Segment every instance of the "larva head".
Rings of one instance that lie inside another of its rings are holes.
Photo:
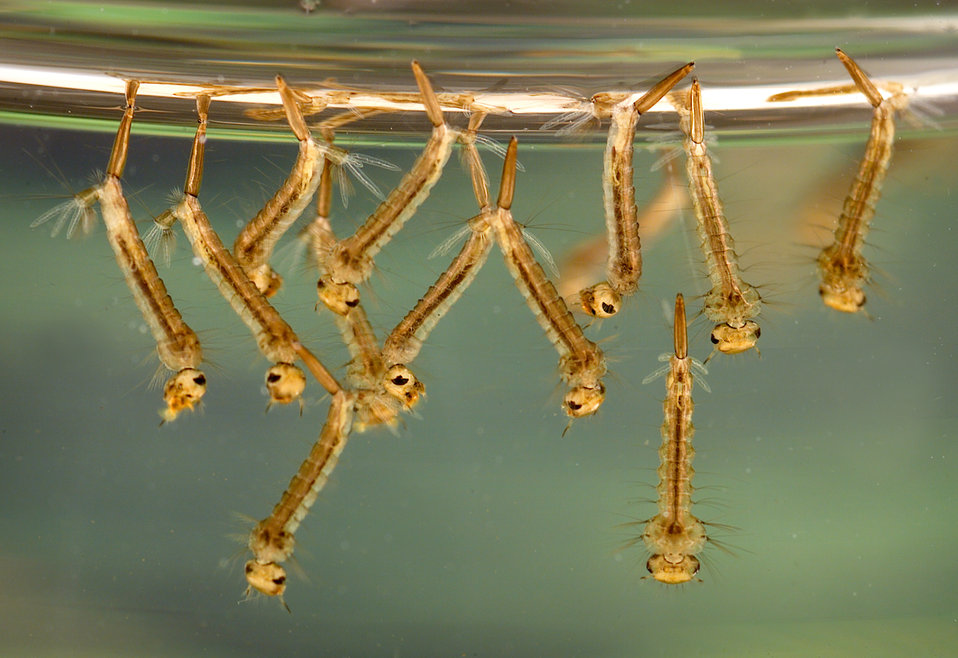
[[[245,574],[249,587],[268,596],[282,596],[286,587],[286,572],[282,567],[274,562],[262,563],[255,560],[249,560],[245,566]]]
[[[200,402],[206,391],[206,378],[203,372],[193,368],[185,368],[172,376],[164,385],[163,396],[168,408],[160,412],[165,422],[172,422],[180,412],[187,408],[191,410]]]
[[[711,333],[711,341],[720,352],[727,354],[737,354],[748,350],[754,347],[761,334],[761,329],[755,321],[748,320],[740,327],[734,327],[727,323],[720,323],[716,325]]]
[[[591,415],[595,413],[603,403],[605,395],[605,390],[604,386],[601,382],[597,382],[594,386],[577,386],[571,389],[566,395],[563,402],[563,406],[567,415],[573,418],[579,418]]]
[[[287,363],[278,363],[268,369],[266,376],[266,386],[270,396],[270,403],[287,404],[299,398],[305,388],[306,380],[305,375],[301,369],[294,365]]]
[[[835,310],[848,313],[855,313],[863,309],[866,302],[866,297],[862,289],[857,286],[834,286],[823,283],[818,289],[824,303],[829,307]]]
[[[616,315],[621,307],[621,296],[606,282],[602,282],[579,291],[581,308],[587,313],[595,317],[608,318]]]
[[[336,282],[326,278],[320,278],[317,282],[317,291],[320,302],[331,311],[341,316],[346,316],[351,308],[355,308],[360,302],[359,292],[355,285],[347,282]]]
[[[386,392],[400,402],[406,410],[412,409],[425,394],[425,386],[412,372],[408,367],[402,364],[395,364],[386,371],[383,380],[383,385]]]
[[[680,553],[671,554],[656,554],[651,556],[647,562],[647,569],[656,581],[666,584],[679,584],[691,581],[700,569],[700,562],[695,556]]]
[[[255,268],[248,272],[250,279],[261,293],[268,298],[274,296],[282,286],[283,280],[281,276],[267,264]]]

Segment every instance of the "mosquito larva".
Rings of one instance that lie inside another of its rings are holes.
[[[333,280],[358,284],[366,280],[372,272],[373,258],[391,238],[416,211],[440,176],[458,136],[458,132],[445,123],[439,102],[427,77],[415,60],[412,67],[427,115],[433,126],[432,134],[425,148],[411,169],[396,187],[358,230],[355,234],[337,243],[325,259],[324,269]]]
[[[266,385],[272,403],[289,403],[299,398],[305,386],[305,375],[293,362],[300,357],[322,386],[332,395],[341,390],[337,381],[309,350],[301,344],[295,333],[252,282],[232,255],[224,246],[212,227],[198,200],[198,195],[202,179],[204,154],[210,97],[203,95],[197,97],[198,128],[193,144],[183,197],[171,212],[180,223],[192,245],[195,254],[203,262],[206,273],[255,336],[260,350],[266,357],[275,363],[267,372]]]
[[[163,396],[167,406],[161,413],[164,422],[173,421],[183,409],[193,409],[201,400],[206,391],[206,377],[199,367],[203,359],[200,341],[195,333],[185,322],[173,302],[138,232],[122,189],[121,180],[125,168],[139,82],[130,80],[126,84],[124,113],[119,126],[104,179],[98,184],[77,194],[72,202],[77,217],[82,216],[84,229],[89,225],[88,219],[95,217],[92,207],[98,200],[106,229],[108,240],[127,284],[156,342],[159,359],[166,368],[174,373],[164,385]],[[73,233],[76,217],[67,232]]]
[[[580,291],[596,278],[597,272],[604,271],[607,265],[608,250],[608,236],[605,231],[574,246],[562,259],[557,289],[564,299],[573,299],[578,297]],[[673,161],[669,160],[662,165],[665,174],[654,197],[641,210],[638,217],[638,223],[642,240],[647,241],[662,232],[687,205],[687,185],[680,184],[679,177]]]
[[[375,333],[361,304],[359,292],[354,284],[347,282],[337,282],[326,274],[322,258],[336,242],[329,220],[332,190],[331,160],[327,162],[322,172],[317,204],[317,216],[307,230],[322,274],[317,282],[317,291],[320,302],[333,312],[335,320],[352,358],[347,373],[348,385],[356,391],[355,416],[355,427],[359,432],[380,424],[395,426],[401,409],[411,410],[425,394],[425,387],[406,366],[399,364],[388,364],[384,361]],[[331,144],[333,136],[330,130],[325,136]]]
[[[349,437],[353,415],[354,395],[351,391],[341,390],[333,395],[325,424],[310,453],[290,482],[280,501],[267,518],[256,524],[249,537],[248,546],[254,557],[245,564],[245,574],[248,582],[247,595],[254,589],[266,595],[282,597],[286,586],[286,571],[280,564],[292,555],[295,545],[295,533],[333,471]]]
[[[819,291],[824,303],[832,309],[852,313],[862,310],[866,302],[863,286],[869,281],[869,266],[861,251],[880,193],[880,188],[888,169],[894,142],[896,113],[907,107],[908,97],[899,85],[893,85],[889,97],[883,97],[877,87],[849,56],[836,47],[837,55],[850,74],[856,86],[874,108],[869,138],[858,171],[844,204],[834,235],[834,242],[822,250],[818,258],[818,268],[821,281]]]
[[[282,277],[269,266],[269,259],[277,242],[302,213],[309,203],[319,184],[324,159],[322,149],[312,137],[294,93],[287,85],[283,77],[277,74],[276,80],[288,123],[299,144],[299,153],[290,174],[279,189],[260,211],[237,236],[233,248],[235,258],[259,290],[267,297],[271,296],[282,286]]]
[[[481,212],[468,220],[469,236],[457,256],[413,308],[393,330],[384,342],[383,357],[387,364],[408,364],[416,357],[429,334],[438,322],[461,296],[485,263],[493,244],[492,229],[488,216],[493,210],[488,189],[488,179],[475,143],[475,136],[484,117],[483,113],[475,113],[470,118],[469,128],[460,135],[463,151],[470,173],[476,198]]]
[[[704,525],[690,511],[694,470],[691,465],[695,453],[692,443],[693,432],[692,415],[694,406],[691,394],[694,380],[693,370],[701,370],[704,374],[704,367],[689,356],[684,298],[678,293],[675,304],[674,327],[674,354],[669,356],[664,407],[664,421],[661,427],[663,441],[659,451],[658,514],[647,521],[641,538],[652,555],[647,562],[647,569],[655,580],[668,584],[679,584],[693,580],[700,567],[699,560],[695,556],[703,550],[708,539]]]
[[[608,255],[606,280],[579,291],[580,304],[585,312],[597,317],[606,318],[614,316],[620,308],[623,295],[632,295],[637,290],[642,268],[637,205],[635,201],[633,158],[635,132],[640,116],[651,108],[694,68],[694,63],[690,62],[662,79],[640,98],[632,102],[627,99],[614,105],[611,111],[611,119],[604,159],[603,192],[608,239]]]
[[[563,300],[534,257],[530,248],[511,214],[511,207],[514,193],[517,150],[517,139],[512,137],[507,151],[496,209],[486,214],[492,227],[508,268],[516,284],[539,323],[560,354],[559,368],[562,379],[572,387],[564,399],[563,406],[568,416],[575,418],[590,415],[596,412],[604,400],[605,388],[601,380],[606,371],[605,357],[599,347],[586,338]]]
[[[704,314],[717,323],[711,333],[711,340],[718,351],[728,354],[736,354],[754,347],[761,333],[759,325],[753,320],[761,312],[761,299],[756,289],[742,279],[728,222],[724,214],[705,141],[705,125],[700,86],[697,80],[693,80],[690,92],[675,95],[682,128],[686,136],[684,147],[686,152],[690,194],[696,214],[698,231],[712,287],[705,299]]]

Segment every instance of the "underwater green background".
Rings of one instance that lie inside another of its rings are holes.
[[[0,652],[9,655],[318,655],[341,656],[950,655],[958,648],[956,422],[955,309],[958,305],[954,220],[956,124],[947,104],[933,127],[903,123],[865,253],[876,269],[865,318],[826,311],[818,298],[813,258],[830,233],[867,138],[868,112],[824,128],[800,125],[786,134],[754,117],[749,125],[719,116],[716,173],[747,278],[764,294],[760,352],[710,361],[709,392],[695,389],[696,515],[712,525],[700,581],[671,589],[646,579],[644,549],[622,547],[640,531],[624,525],[653,515],[664,383],[641,384],[672,344],[666,306],[681,291],[697,315],[706,285],[690,210],[644,240],[642,289],[617,317],[586,328],[609,356],[608,399],[597,416],[566,427],[554,351],[519,295],[496,249],[470,289],[435,330],[414,365],[429,397],[394,435],[383,429],[353,435],[332,478],[299,531],[285,610],[273,600],[242,600],[245,521],[267,515],[320,431],[327,403],[310,379],[306,409],[265,409],[264,358],[180,239],[171,268],[159,269],[178,307],[205,343],[209,389],[202,410],[159,428],[160,391],[147,387],[156,366],[153,343],[116,266],[101,224],[87,240],[54,239],[29,224],[67,193],[50,170],[59,168],[75,192],[106,163],[119,110],[93,107],[97,131],[45,118],[28,126],[29,97],[20,94],[0,127],[0,320]],[[219,66],[208,54],[240,16],[260,18],[260,37],[285,49],[251,48],[246,61],[223,54],[223,68],[266,81],[324,19],[348,27],[307,65],[340,67],[359,84],[370,61],[370,83],[411,85],[407,60],[418,57],[436,81],[453,73],[458,38],[465,69],[480,70],[469,35],[510,28],[516,43],[595,28],[564,48],[604,53],[584,60],[576,88],[592,90],[603,61],[616,61],[624,24],[666,44],[638,81],[693,57],[704,85],[712,62],[722,81],[768,80],[778,59],[802,65],[774,81],[834,76],[840,69],[831,49],[839,44],[878,78],[908,70],[910,47],[939,53],[941,70],[954,66],[955,35],[929,27],[925,39],[880,37],[887,16],[954,20],[936,8],[871,3],[870,24],[851,7],[804,45],[784,20],[817,21],[816,7],[786,9],[774,58],[769,14],[701,45],[687,39],[709,16],[657,15],[668,24],[645,21],[623,3],[576,27],[574,5],[527,2],[510,7],[517,21],[462,20],[468,6],[445,17],[406,16],[406,32],[388,32],[411,8],[323,5],[307,16],[295,4],[224,9],[200,49],[202,76]],[[519,133],[521,164],[513,212],[558,257],[604,229],[601,186],[603,131],[560,140]],[[399,321],[452,257],[426,258],[476,210],[468,177],[454,156],[426,204],[381,254],[363,301],[381,337]],[[214,106],[201,201],[227,245],[281,181],[295,156],[295,141],[279,130],[269,143],[237,140]],[[2,39],[47,45],[47,66],[72,48],[87,66],[99,49],[156,48],[157,41],[128,31],[137,17],[181,16],[173,3],[102,5],[104,36],[65,27],[93,24],[89,5],[59,2],[38,10],[4,2]],[[135,123],[124,185],[143,233],[185,174],[192,104],[185,100],[172,135],[159,135],[146,97]],[[288,282],[274,303],[310,347],[339,374],[348,357],[329,315],[315,312],[315,273],[286,240],[275,259]],[[406,130],[400,116],[396,132],[356,135],[356,149],[409,168],[427,136]],[[635,178],[641,207],[661,186],[664,174],[641,126]],[[347,209],[336,199],[333,224],[343,236],[377,205],[359,185]],[[545,67],[575,72],[574,53],[543,49],[526,70],[554,83]],[[708,322],[693,314],[690,352],[700,360],[709,355]],[[383,190],[396,185],[402,172],[371,171]],[[521,70],[519,58],[493,61],[490,72]],[[485,162],[496,190],[500,161],[487,151]],[[298,26],[284,45],[276,34],[286,24]],[[169,59],[169,69],[190,68],[187,56]],[[179,52],[190,52],[192,32],[183,32]],[[44,38],[43,20],[59,26]]]

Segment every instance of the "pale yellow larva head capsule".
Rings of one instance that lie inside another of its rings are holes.
[[[286,572],[282,567],[274,562],[262,563],[255,560],[249,560],[245,566],[245,574],[249,587],[268,596],[282,596],[286,587]]]
[[[306,380],[305,375],[301,369],[294,365],[287,363],[278,363],[268,369],[266,376],[266,386],[270,396],[270,403],[287,404],[299,398],[305,388]]]
[[[603,403],[605,395],[605,390],[604,386],[601,382],[597,382],[594,386],[577,386],[570,390],[566,395],[563,402],[563,406],[567,415],[573,418],[579,418],[591,415],[595,413]]]
[[[282,286],[283,280],[281,276],[266,263],[261,266],[254,268],[248,272],[250,279],[261,293],[268,298],[274,296]]]
[[[180,412],[186,409],[192,410],[200,402],[206,391],[207,380],[203,372],[193,368],[184,368],[171,377],[164,386],[163,397],[168,407],[160,413],[165,422],[173,422]]]
[[[395,364],[386,371],[383,380],[383,385],[386,392],[400,402],[406,410],[412,409],[418,402],[420,398],[425,396],[425,386],[412,372],[408,367],[402,364]]]
[[[843,286],[839,287],[822,284],[819,289],[819,293],[824,303],[829,307],[835,310],[848,313],[855,313],[861,310],[864,306],[866,302],[866,297],[862,289],[856,286]]]
[[[320,278],[317,282],[317,292],[320,302],[331,311],[341,316],[346,316],[352,308],[357,307],[360,301],[359,292],[355,285],[345,282],[336,282],[326,278]]]
[[[673,554],[655,554],[648,559],[646,567],[656,581],[666,584],[679,584],[691,581],[700,570],[700,562],[696,557],[686,554],[677,553]]]
[[[755,321],[748,320],[740,327],[734,327],[726,323],[718,323],[711,333],[711,341],[720,352],[727,354],[737,354],[748,350],[754,347],[761,334],[761,329]]]
[[[579,291],[580,303],[583,310],[594,317],[607,318],[616,315],[621,307],[621,296],[606,282],[602,282]]]

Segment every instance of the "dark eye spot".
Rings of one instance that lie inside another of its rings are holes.
[[[755,337],[756,339],[760,338],[761,334],[761,329],[760,327],[756,327],[755,333]]]
[[[710,339],[713,344],[717,344],[719,343],[719,339],[713,334],[711,334],[710,337]]]
[[[359,299],[350,299],[345,302],[345,305],[351,308],[358,306],[359,302]]]
[[[322,289],[326,287],[326,285],[323,279],[318,279],[317,282],[317,287],[318,289]]]
[[[285,576],[281,576],[274,579],[271,581],[276,585],[282,585],[286,582],[286,578]]]
[[[192,380],[198,385],[204,385],[206,384],[206,380],[205,375],[199,375]]]
[[[607,314],[615,314],[616,308],[613,304],[603,303],[602,306],[603,311]]]
[[[400,375],[395,377],[390,381],[394,384],[398,386],[402,386],[408,383],[409,379]]]
[[[572,410],[578,410],[582,408],[582,405],[578,403],[569,401],[571,402],[568,402],[568,407]]]
[[[267,377],[267,382],[271,383],[275,383],[281,379],[281,375],[274,373],[270,373]]]

